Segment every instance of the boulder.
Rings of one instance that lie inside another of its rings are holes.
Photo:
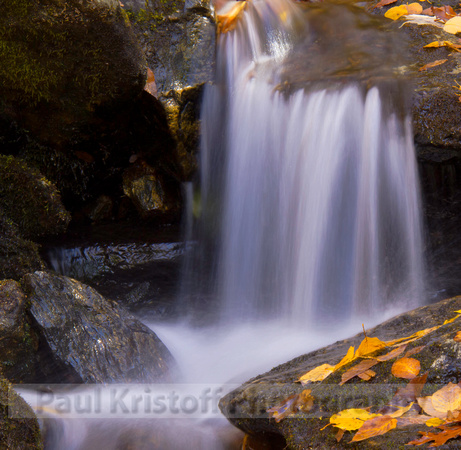
[[[10,383],[2,376],[0,378],[0,447],[3,449],[16,449],[39,450],[43,449],[43,441],[38,422],[34,413],[30,406],[17,394]]]
[[[0,155],[0,207],[5,215],[17,226],[20,233],[25,237],[30,237],[34,238],[45,235],[54,234],[65,231],[71,217],[62,205],[60,196],[54,185],[50,182],[37,171],[28,167],[23,161],[13,157]]]
[[[0,347],[0,360],[1,370],[6,377],[11,381],[16,382],[33,382],[36,370],[35,365],[37,359],[36,354],[38,347],[38,338],[31,326],[26,315],[26,298],[20,286],[16,281],[10,280],[2,280],[0,283],[0,337],[2,345]]]
[[[174,378],[175,363],[169,351],[156,335],[117,304],[106,299],[93,289],[70,278],[59,276],[44,272],[36,272],[23,277],[23,285],[30,303],[30,313],[56,360],[80,377],[81,381],[88,383],[168,382]]]
[[[303,386],[297,380],[305,373],[325,363],[335,365],[345,356],[350,346],[357,348],[365,336],[361,333],[353,337],[301,356],[247,382],[220,400],[221,411],[235,426],[252,435],[278,435],[285,439],[288,449],[337,449],[350,448],[350,436],[348,432],[339,444],[335,437],[337,430],[327,425],[331,415],[348,408],[370,408],[373,413],[390,402],[398,388],[407,386],[408,381],[394,376],[390,370],[396,358],[372,366],[376,376],[367,381],[355,378],[339,386],[343,374],[363,359],[352,361],[336,371],[322,381]],[[457,383],[461,377],[460,353],[461,344],[454,339],[461,326],[461,316],[455,312],[461,309],[461,295],[450,299],[401,314],[366,332],[367,339],[377,337],[384,342],[404,337],[425,329],[441,326],[407,345],[406,352],[424,345],[413,358],[420,361],[421,369],[420,374],[427,373],[427,379],[421,396],[428,396],[450,382]],[[359,442],[354,442],[355,449],[381,448],[398,448],[419,437],[418,431],[428,431],[427,427],[423,424],[394,429],[383,435]],[[305,389],[310,389],[314,400],[313,408],[309,412],[297,411],[278,422],[269,416],[268,409],[279,406],[290,396],[299,394]],[[390,352],[390,348],[372,355]],[[455,317],[449,324],[444,322]]]
[[[116,105],[136,97],[143,89],[146,77],[145,59],[138,45],[127,18],[117,0],[102,0],[95,2],[84,0],[55,1],[42,0],[32,3],[20,0],[15,0],[3,3],[0,8],[0,95],[0,111],[39,138],[40,142],[50,143],[54,147],[63,148],[74,140],[81,140],[81,135],[87,134],[89,126],[96,125],[103,120],[97,111],[111,109]]]

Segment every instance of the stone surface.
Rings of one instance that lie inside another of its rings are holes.
[[[407,381],[394,377],[390,370],[394,360],[380,363],[372,368],[377,376],[366,382],[356,378],[339,387],[341,375],[359,361],[353,362],[338,370],[323,381],[304,387],[297,381],[303,374],[324,363],[337,364],[344,356],[351,345],[357,348],[365,336],[361,333],[353,337],[294,359],[250,380],[221,400],[220,407],[223,412],[235,426],[251,434],[274,434],[285,437],[287,448],[299,450],[308,448],[317,449],[331,448],[335,449],[350,448],[350,435],[345,436],[339,444],[335,437],[336,431],[331,426],[324,429],[330,415],[347,408],[365,408],[370,406],[373,412],[389,402],[398,388],[406,385]],[[453,340],[461,325],[461,317],[408,345],[407,350],[419,346],[426,346],[414,357],[421,362],[421,374],[428,372],[426,385],[422,395],[429,395],[449,382],[457,383],[461,378],[461,344]],[[367,331],[367,337],[377,337],[382,340],[391,340],[410,335],[420,330],[443,324],[445,320],[453,318],[461,307],[461,295],[438,303],[416,309],[395,317],[372,329]],[[275,406],[291,395],[298,394],[305,388],[310,388],[315,399],[314,408],[310,413],[298,412],[277,423],[268,417],[267,409]],[[393,430],[385,435],[353,444],[356,449],[383,448],[397,448],[418,437],[418,430],[426,431],[427,427],[423,425]]]
[[[24,277],[23,284],[30,303],[30,312],[55,358],[78,375],[83,382],[92,383],[120,382],[167,382],[173,379],[176,366],[170,352],[153,332],[116,304],[106,299],[93,289],[70,278],[59,276],[44,272],[35,272]]]

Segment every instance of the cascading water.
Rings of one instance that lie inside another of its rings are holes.
[[[189,326],[180,316],[179,325],[151,324],[155,331],[172,352],[184,374],[181,383],[238,383],[279,363],[359,331],[363,320],[368,328],[394,312],[420,303],[423,290],[423,273],[418,184],[409,116],[402,110],[387,72],[385,81],[374,82],[377,70],[366,71],[365,76],[354,66],[356,58],[348,53],[349,38],[328,46],[333,54],[324,66],[319,61],[324,53],[316,32],[331,39],[331,24],[325,24],[320,17],[341,16],[332,26],[343,37],[347,30],[357,31],[361,40],[368,27],[375,34],[374,18],[369,26],[345,5],[329,5],[309,23],[301,6],[286,0],[256,0],[238,5],[242,12],[236,22],[222,22],[224,28],[236,28],[220,35],[214,84],[207,87],[203,104],[201,164],[201,215],[196,246],[192,246],[186,265],[188,273],[180,293],[200,317],[199,324],[210,327]],[[81,422],[75,419],[60,423],[62,436],[55,435],[48,448],[117,448],[139,434],[160,443],[152,448],[172,449],[193,448],[216,450],[227,446],[220,437],[225,419],[217,422],[190,420],[131,421],[124,419]],[[305,57],[299,43],[307,44],[309,51],[320,55],[320,59]],[[309,71],[292,64],[294,60],[308,58]],[[347,60],[348,70],[336,68],[337,59]],[[212,310],[217,310],[221,320],[216,320]],[[325,323],[323,331],[313,325]],[[385,66],[380,54],[378,66]]]
[[[290,2],[250,2],[234,30],[221,36],[218,53],[217,81],[206,92],[203,109],[202,198],[204,213],[204,235],[212,235],[209,245],[214,253],[205,257],[214,267],[210,274],[213,292],[221,306],[224,319],[237,320],[282,317],[295,324],[339,320],[343,323],[355,315],[375,316],[392,307],[405,308],[416,305],[421,299],[423,280],[421,233],[417,170],[414,155],[410,117],[393,109],[378,87],[365,87],[358,83],[338,84],[324,88],[324,80],[288,93],[283,92],[283,66],[295,43],[294,32],[299,15]]]

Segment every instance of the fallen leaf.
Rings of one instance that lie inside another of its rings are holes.
[[[398,378],[411,379],[415,378],[419,374],[420,370],[420,362],[413,358],[403,357],[405,358],[401,358],[394,362],[391,369],[391,373]]]
[[[406,445],[420,445],[434,441],[434,443],[429,447],[437,447],[445,444],[448,440],[459,437],[461,436],[461,424],[453,427],[445,426],[440,426],[438,427],[444,431],[437,433],[427,432],[418,432],[423,435],[421,438],[410,442]]]
[[[406,6],[405,5],[401,5],[399,6],[393,7],[388,10],[384,15],[385,17],[390,19],[392,20],[396,20],[403,16],[408,14],[408,11]]]
[[[335,371],[344,366],[355,359],[355,355],[354,348],[352,345],[351,347],[349,347],[348,351],[344,357],[334,368]]]
[[[339,429],[335,436],[335,437],[338,443],[339,442],[340,442],[345,432],[345,430]]]
[[[426,48],[434,48],[447,47],[455,51],[460,52],[461,46],[461,45],[452,43],[453,42],[447,41],[435,41],[428,44],[423,47]],[[451,322],[446,322],[443,324],[449,323]]]
[[[459,32],[461,32],[461,18],[460,16],[456,16],[451,18],[445,23],[445,24],[443,28],[444,31],[451,34],[455,34]]]
[[[432,68],[440,65],[445,63],[447,60],[448,59],[444,59],[442,60],[437,60],[427,64],[423,66],[418,70],[420,71],[424,71],[430,68]]]
[[[443,420],[439,418],[433,417],[425,422],[426,426],[431,427],[437,427],[444,423],[444,420]]]
[[[417,400],[418,405],[423,409],[425,413],[432,417],[436,417],[441,419],[445,419],[447,416],[446,412],[441,412],[435,409],[432,403],[432,398],[431,396],[427,396],[425,397],[418,397]]]
[[[387,354],[375,357],[375,359],[381,362],[387,361],[394,358],[399,356],[405,351],[406,347],[406,345],[402,345],[394,349],[388,353]]]
[[[334,371],[334,367],[329,364],[324,364],[313,369],[306,373],[297,380],[304,385],[310,382],[321,381],[328,377]]]
[[[455,335],[454,340],[457,342],[461,342],[461,331],[460,331]],[[460,99],[461,101],[461,98]]]
[[[378,436],[384,434],[393,429],[397,427],[397,419],[393,418],[389,416],[379,416],[365,421],[361,428],[356,433],[351,441],[352,442],[362,441],[371,437]]]
[[[354,359],[368,355],[389,346],[389,344],[380,340],[379,338],[375,337],[370,337],[372,338],[365,337],[359,346],[354,355]]]
[[[431,9],[432,15],[434,15],[439,21],[446,22],[451,18],[456,16],[456,13],[451,6],[447,5],[442,5],[444,6],[436,7],[433,6],[429,9]]]
[[[398,389],[390,403],[391,405],[400,406],[405,406],[411,402],[416,402],[422,391],[426,381],[428,374],[426,373],[422,375],[413,379],[403,388]]]
[[[459,316],[460,318],[461,314],[458,314],[458,315],[452,318],[453,319],[448,319],[444,321],[443,325],[451,323],[453,323]],[[459,27],[460,27],[458,31],[461,31],[461,17],[458,17],[459,21]]]
[[[239,1],[234,3],[230,10],[225,12],[224,14],[218,14],[216,15],[218,33],[226,33],[234,29],[240,17],[247,5],[247,1]]]
[[[432,404],[434,408],[438,411],[447,413],[450,411],[456,411],[461,409],[461,387],[456,384],[450,383],[441,389],[435,392],[432,396]]]
[[[407,351],[404,356],[407,357],[413,356],[414,355],[418,353],[426,347],[424,346],[417,346],[419,347],[415,347]]]
[[[353,408],[340,411],[339,413],[335,414],[330,417],[330,424],[336,427],[346,431],[350,431],[357,430],[362,427],[365,421],[381,415],[377,414],[373,414],[363,409],[357,409]]]
[[[367,359],[362,361],[358,364],[352,367],[343,374],[341,380],[340,385],[342,385],[351,379],[367,371],[372,367],[378,363],[379,362],[373,359]]]
[[[396,2],[398,0],[381,0],[373,7],[376,8],[380,8]]]
[[[392,413],[387,415],[394,418],[398,418],[402,416],[409,411],[412,407],[414,403],[412,402],[406,407],[397,407],[398,409]]]
[[[408,5],[405,5],[407,9],[407,13],[410,14],[420,14],[423,10],[421,4],[417,3],[412,3]]]
[[[296,394],[289,397],[284,400],[278,405],[267,410],[271,418],[274,418],[277,423],[289,415],[298,411],[302,410],[307,412],[312,409],[314,401],[314,397],[310,396],[311,390],[303,390],[300,394]]]
[[[376,374],[375,372],[371,370],[368,370],[364,372],[357,375],[357,376],[363,380],[367,381],[376,376]]]
[[[407,426],[417,425],[421,425],[426,423],[427,421],[431,419],[431,417],[429,416],[420,414],[420,415],[413,416],[409,416],[401,417],[397,418],[397,425],[399,428]]]

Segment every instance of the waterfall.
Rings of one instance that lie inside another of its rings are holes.
[[[226,320],[253,320],[257,318],[281,318],[295,324],[345,322],[354,316],[377,317],[390,308],[407,309],[421,303],[423,291],[422,246],[418,178],[412,138],[411,117],[397,106],[392,89],[377,83],[350,81],[325,84],[325,80],[311,81],[302,87],[286,89],[287,62],[299,40],[298,29],[310,27],[308,22],[300,23],[302,14],[297,5],[282,0],[248,2],[234,29],[220,36],[215,82],[206,89],[202,114],[201,187],[202,219],[199,232],[201,271],[205,266],[209,294],[217,300],[221,316]]]

